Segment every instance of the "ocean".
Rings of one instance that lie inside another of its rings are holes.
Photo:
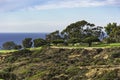
[[[22,40],[24,40],[26,38],[33,38],[31,39],[41,38],[45,39],[45,38],[48,33],[0,33],[0,47],[2,47],[2,44],[8,41],[13,41],[17,44],[22,44]]]

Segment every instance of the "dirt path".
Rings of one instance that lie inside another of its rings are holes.
[[[100,49],[98,48],[104,49],[109,47],[63,47],[51,46],[51,48],[55,48],[62,49],[81,49],[79,48],[83,49],[81,48],[89,50],[96,49]]]

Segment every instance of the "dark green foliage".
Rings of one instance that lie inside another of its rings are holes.
[[[17,76],[13,73],[12,72],[15,68],[15,66],[9,65],[10,66],[5,66],[7,67],[2,69],[4,70],[0,71],[0,79],[7,80],[17,80]]]
[[[80,43],[81,41],[81,39],[80,39],[72,38],[74,39],[70,39],[69,38],[68,43],[76,44],[74,43]]]
[[[111,23],[107,24],[107,26],[105,28],[106,31],[109,36],[113,30],[113,29],[117,27],[117,24],[115,23]]]
[[[120,58],[120,52],[115,52],[117,53],[114,53],[110,56],[113,58]]]
[[[64,39],[79,38],[77,39],[83,38],[84,34],[83,36],[83,27],[87,25],[88,22],[84,20],[80,21],[79,21],[75,23],[73,23],[67,26],[66,29],[65,29],[61,32],[64,37]]]
[[[71,76],[77,75],[80,70],[80,68],[74,67],[69,67],[66,71],[66,73],[70,75]]]
[[[88,37],[87,36],[84,40],[84,42],[85,42],[89,44],[89,48],[90,47],[92,46],[92,42],[98,42],[100,40],[96,37],[92,36]]]
[[[31,56],[31,52],[32,53],[30,50],[24,49],[22,50],[20,50],[15,52],[11,52],[12,55],[11,56],[7,56],[5,60],[5,62],[11,63],[15,62],[18,58],[22,57],[26,57]]]
[[[27,49],[22,49],[24,50],[17,51],[13,53],[13,55],[20,56],[20,57],[25,56],[23,57],[27,56],[30,56],[32,52],[31,51]]]
[[[19,50],[23,47],[20,45],[18,45],[13,42],[14,41],[8,41],[10,42],[5,42],[3,45],[3,49],[9,50],[14,49]]]
[[[17,78],[15,74],[7,72],[2,71],[1,73],[0,71],[0,79],[7,80],[18,80],[15,78]]]
[[[98,49],[96,49],[97,53],[98,54],[104,50],[101,48]]]
[[[16,44],[15,49],[19,50],[23,47],[21,45],[17,45]]]
[[[10,56],[4,61],[8,62],[13,63],[17,58],[18,57]]]
[[[109,23],[105,28],[105,29],[109,36],[109,38],[107,38],[107,43],[120,42],[120,25],[117,25],[117,23]]]
[[[38,39],[34,39],[33,41],[34,43],[34,47],[39,47],[47,44],[46,40],[39,38]]]
[[[54,40],[61,39],[61,37],[58,29],[57,31],[55,31],[47,35],[46,36],[46,41],[48,42],[52,42]]]
[[[32,46],[32,38],[25,38],[22,42],[23,47],[26,48],[31,48]]]
[[[100,80],[119,80],[120,79],[117,75],[117,70],[112,70],[114,71],[110,71],[106,73],[105,73],[102,75],[101,76],[99,79]]]
[[[57,43],[59,42],[55,40],[63,39],[65,43],[71,43],[73,44],[78,43],[83,41],[81,40],[85,41],[83,40],[89,37],[93,37],[97,38],[96,41],[97,42],[99,42],[98,38],[102,32],[102,27],[99,26],[95,27],[96,26],[92,23],[88,23],[87,21],[83,20],[76,22],[69,25],[61,32],[61,35],[59,31],[56,31],[51,33],[46,36],[46,39],[47,41],[53,43],[51,42],[55,42],[56,45]],[[88,39],[92,41],[93,41],[93,38]],[[90,45],[91,45],[90,41],[89,44]],[[87,42],[88,44],[88,41]]]
[[[16,44],[12,41],[7,42],[3,43],[2,47],[3,45],[3,49],[9,50],[14,49],[15,49]]]
[[[65,42],[63,41],[65,40],[59,39],[57,40],[53,40],[52,43],[56,45],[59,44],[63,43],[62,44]]]
[[[109,37],[104,40],[109,44],[110,43],[115,43],[116,42],[115,39]]]

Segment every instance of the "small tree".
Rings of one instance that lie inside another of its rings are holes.
[[[87,42],[90,48],[92,46],[92,42],[98,42],[99,40],[97,37],[91,36],[84,39],[84,41],[86,44]]]
[[[22,42],[23,47],[26,48],[31,48],[32,46],[32,38],[25,38]]]
[[[16,44],[15,49],[19,50],[23,47],[21,45],[17,45]]]
[[[47,44],[46,40],[39,38],[38,39],[34,39],[33,41],[34,43],[34,47],[39,47]]]
[[[3,43],[2,47],[3,45],[3,49],[9,50],[14,49],[15,49],[16,44],[12,41],[7,42]]]
[[[58,29],[57,31],[55,31],[47,35],[46,36],[46,40],[47,42],[51,42],[58,39],[61,39],[61,37]]]

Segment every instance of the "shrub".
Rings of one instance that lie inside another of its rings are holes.
[[[25,56],[23,57],[30,56],[32,52],[31,51],[27,49],[23,49],[23,50],[18,51],[15,53],[14,54],[19,57],[20,56]]]
[[[22,42],[23,47],[26,48],[31,48],[32,46],[32,38],[25,38]]]
[[[7,42],[3,43],[2,47],[3,45],[3,49],[9,50],[14,49],[15,49],[16,44],[12,41]]]
[[[19,50],[23,47],[21,45],[17,45],[16,44],[15,49]]]
[[[5,61],[8,62],[13,63],[16,59],[17,61],[17,57],[13,56],[9,56],[8,59],[7,57]]]
[[[100,76],[102,77],[98,79],[101,80],[118,80],[117,71],[118,70],[115,70],[107,72]]]
[[[64,40],[60,39],[56,40],[53,40],[52,43],[56,45],[62,43],[64,43]]]
[[[34,47],[39,47],[47,44],[46,40],[39,38],[40,39],[35,39],[33,40],[34,44]]]
[[[115,52],[117,53],[112,53],[111,57],[114,58],[120,58],[120,52]]]
[[[66,73],[70,75],[70,76],[74,76],[74,75],[78,74],[78,73],[80,70],[80,68],[74,67],[69,67],[66,71]]]
[[[1,78],[5,80],[17,80],[17,76],[15,74],[7,72],[1,71],[0,74],[0,78]]]
[[[76,43],[80,43],[82,41],[80,39],[74,38],[73,39],[69,39],[68,42],[69,43],[75,44]]]
[[[106,43],[109,43],[107,44],[111,43],[115,43],[116,42],[115,39],[109,37],[105,39]]]

